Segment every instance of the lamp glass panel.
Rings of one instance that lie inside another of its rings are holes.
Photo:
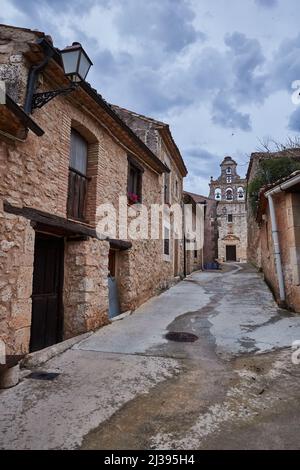
[[[84,81],[86,77],[88,72],[91,65],[90,61],[87,58],[84,53],[81,52],[81,56],[80,61],[79,68],[78,72],[80,76]]]
[[[77,69],[78,55],[80,54],[80,50],[78,50],[74,51],[62,52],[61,54],[63,62],[64,70],[66,75],[70,74],[74,74],[77,73]]]

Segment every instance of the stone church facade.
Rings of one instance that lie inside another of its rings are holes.
[[[220,262],[229,261],[247,262],[247,222],[246,199],[246,180],[241,178],[237,172],[237,164],[231,157],[226,156],[221,164],[221,175],[215,180],[211,177],[210,188],[210,198],[214,198],[217,202],[218,240],[218,258]]]

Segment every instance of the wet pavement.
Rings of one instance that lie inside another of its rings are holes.
[[[90,449],[298,449],[300,425],[300,365],[293,365],[291,358],[293,341],[300,340],[300,316],[278,308],[260,274],[247,265],[225,265],[223,272],[197,272],[167,291],[143,305],[131,316],[111,324],[44,365],[42,369],[61,374],[52,381],[41,381],[25,378],[16,388],[0,392],[0,448],[53,449],[65,448]],[[179,342],[168,340],[165,336],[171,332],[191,333],[199,338],[193,342]]]

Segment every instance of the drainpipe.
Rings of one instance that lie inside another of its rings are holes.
[[[280,246],[279,242],[278,229],[275,210],[274,201],[271,193],[267,197],[269,205],[271,221],[272,229],[272,234],[274,249],[275,262],[276,266],[278,280],[279,288],[280,300],[285,302],[285,293],[284,280],[282,266]]]
[[[286,299],[283,271],[282,266],[281,253],[278,232],[279,234],[277,222],[274,202],[273,195],[282,192],[299,183],[300,183],[300,174],[298,174],[285,183],[278,186],[265,193],[265,196],[268,200],[269,205],[271,222],[272,230],[272,234],[277,275],[279,288],[280,299],[283,303]]]
[[[50,47],[43,37],[42,39],[38,40],[37,43],[43,47],[45,52],[45,56],[41,63],[35,65],[30,68],[27,86],[26,98],[25,99],[24,110],[28,115],[32,113],[32,104],[33,96],[35,92],[39,74],[48,64],[51,58],[54,54],[54,49]]]

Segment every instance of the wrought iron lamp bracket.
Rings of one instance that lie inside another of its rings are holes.
[[[66,95],[70,93],[75,90],[78,86],[78,83],[73,83],[71,86],[66,88],[48,91],[34,94],[33,96],[32,103],[32,110],[34,109],[41,108],[57,96],[62,95]]]

